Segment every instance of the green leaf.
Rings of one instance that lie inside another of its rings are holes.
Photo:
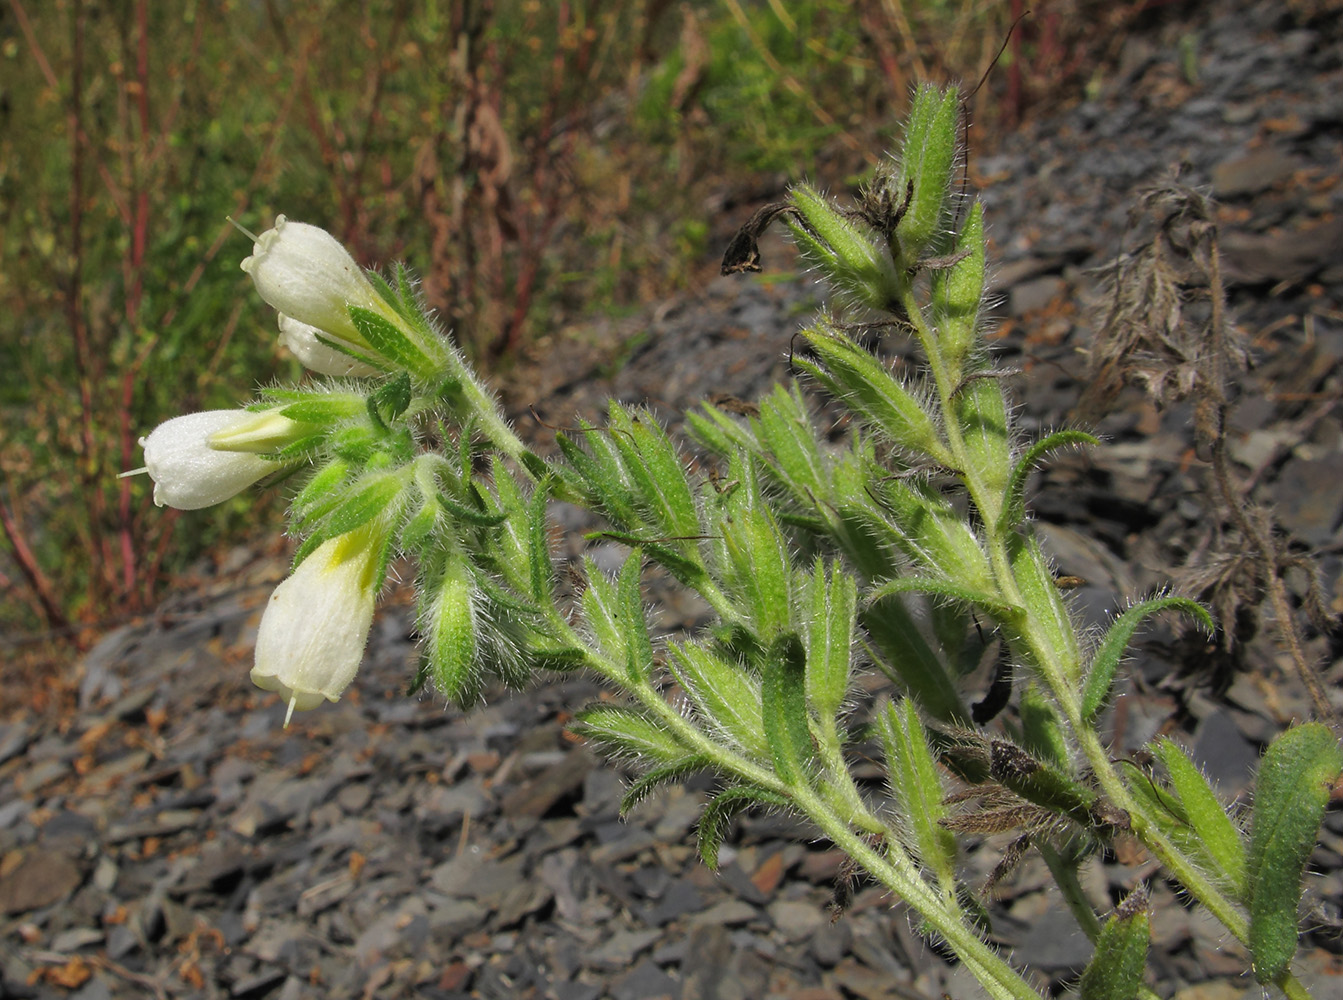
[[[1261,763],[1254,798],[1247,874],[1250,918],[1250,948],[1254,975],[1261,984],[1277,981],[1287,970],[1298,944],[1298,914],[1305,866],[1315,846],[1319,828],[1334,784],[1343,768],[1343,753],[1333,732],[1322,723],[1307,723],[1285,731],[1268,748]]]
[[[671,645],[669,668],[687,695],[699,710],[707,726],[720,732],[735,745],[751,755],[762,758],[770,756],[763,719],[761,686],[759,680],[741,665],[730,662],[712,650],[697,644]]]
[[[1095,717],[1109,697],[1120,660],[1124,654],[1133,635],[1144,619],[1155,613],[1172,608],[1187,612],[1211,632],[1214,628],[1211,616],[1201,605],[1191,599],[1171,596],[1149,599],[1129,608],[1113,622],[1093,657],[1083,691],[1082,706],[1083,718],[1089,720]]]
[[[1205,777],[1181,748],[1171,740],[1162,738],[1156,745],[1156,752],[1166,766],[1171,786],[1178,798],[1189,825],[1214,865],[1212,874],[1227,885],[1237,898],[1244,899],[1246,895],[1246,852],[1243,838]]]
[[[438,492],[435,498],[438,504],[455,519],[460,522],[480,527],[497,527],[508,520],[509,514],[503,511],[487,512],[460,504],[444,493]]]
[[[797,786],[808,781],[813,751],[808,720],[805,681],[805,649],[796,635],[790,632],[779,637],[771,646],[765,660],[762,693],[763,724],[775,771],[786,785]]]
[[[710,800],[701,816],[698,828],[698,847],[702,860],[709,869],[717,871],[719,850],[734,814],[754,804],[785,808],[788,804],[787,800],[777,794],[761,789],[742,787],[733,787],[723,791]]]
[[[637,489],[650,525],[665,536],[695,536],[701,531],[698,513],[682,459],[667,436],[648,412],[631,414],[612,400],[610,408],[610,434],[622,457],[627,481]]]
[[[909,280],[898,271],[884,246],[867,231],[837,211],[824,196],[808,185],[800,184],[791,189],[790,199],[806,222],[798,221],[790,217],[786,220],[802,253],[821,270],[837,289],[865,306],[877,310],[896,309]]]
[[[723,523],[723,542],[732,568],[733,596],[740,601],[754,626],[760,643],[767,644],[789,627],[791,603],[791,564],[787,541],[779,531],[766,505],[761,503],[751,509],[743,509],[733,520]]]
[[[809,607],[806,626],[806,687],[809,703],[820,717],[834,719],[838,714],[848,691],[852,661],[853,631],[856,607],[856,581],[837,563],[832,564],[828,577],[823,560],[818,557],[806,591]]]
[[[955,883],[956,838],[954,834],[940,825],[940,821],[947,813],[942,785],[927,738],[913,701],[907,698],[898,705],[888,704],[878,719],[892,790],[897,799],[905,828],[911,832],[921,861],[935,872],[942,885],[949,886]]]
[[[692,557],[684,556],[683,551],[657,541],[647,539],[636,533],[615,530],[595,532],[585,537],[610,539],[641,550],[650,560],[664,567],[680,582],[695,590],[706,579],[707,573],[697,553]]]
[[[943,466],[953,465],[950,454],[940,440],[936,423],[913,394],[900,385],[883,363],[846,338],[823,326],[806,329],[802,335],[813,347],[823,366],[800,356],[794,358],[794,364],[818,379],[838,398],[867,424],[880,430],[899,447],[929,457]]]
[[[551,603],[552,595],[553,569],[550,555],[548,531],[547,509],[550,481],[544,480],[537,484],[527,508],[529,577],[532,597],[541,604]]]
[[[937,346],[944,358],[953,379],[959,380],[976,341],[979,311],[983,297],[986,265],[986,241],[984,230],[982,202],[975,201],[955,245],[955,254],[968,253],[965,257],[950,267],[933,272],[930,293],[930,301]]]
[[[341,459],[334,459],[319,469],[294,499],[291,506],[300,523],[306,523],[311,519],[319,518],[335,506],[344,494],[342,486],[350,471],[350,463]]]
[[[751,433],[740,419],[708,403],[702,403],[703,412],[693,411],[687,413],[686,418],[689,430],[693,438],[714,454],[725,457],[738,449],[757,452],[760,448]]]
[[[437,688],[444,697],[464,708],[475,702],[479,694],[482,668],[477,659],[478,637],[477,605],[469,569],[464,558],[452,557],[435,589],[427,595],[427,606],[421,618],[430,672]]]
[[[688,755],[681,760],[658,766],[645,773],[635,780],[622,798],[620,809],[622,817],[648,797],[651,793],[664,784],[680,779],[704,770],[711,766],[710,758],[702,755]]]
[[[644,525],[637,511],[636,496],[625,476],[625,471],[617,450],[602,433],[584,422],[586,450],[580,447],[563,433],[557,434],[556,440],[570,467],[579,474],[585,485],[589,504],[604,514],[612,524],[625,529],[640,528]]]
[[[684,761],[690,752],[667,730],[635,709],[617,706],[596,706],[579,711],[574,730],[604,747],[614,756],[625,757],[665,764]]]
[[[1034,620],[1034,625],[1047,648],[1052,649],[1063,663],[1076,665],[1065,679],[1073,684],[1081,684],[1080,667],[1081,660],[1077,642],[1077,635],[1047,560],[1035,537],[1016,534],[1007,537],[1007,547],[1012,573],[1020,593],[1023,606]],[[1024,648],[1019,635],[1009,625],[1004,628],[1010,636],[1018,640],[1016,649]]]
[[[363,412],[364,404],[359,398],[344,394],[321,394],[310,396],[298,402],[292,403],[279,411],[280,415],[294,421],[319,425],[327,425],[359,415]]]
[[[953,407],[965,447],[967,471],[973,471],[984,488],[984,493],[977,498],[985,507],[978,512],[987,524],[997,523],[1005,506],[1005,494],[1012,464],[1006,404],[1000,379],[986,375],[971,379],[961,385],[954,399]]]
[[[997,620],[1014,620],[1020,618],[1021,610],[1004,602],[995,595],[961,585],[950,579],[917,575],[910,575],[887,581],[867,594],[868,601],[875,601],[893,595],[905,593],[924,593],[961,602],[980,609]]]
[[[349,306],[348,310],[353,323],[362,338],[381,356],[413,374],[426,379],[432,378],[436,372],[436,365],[406,333],[379,313],[359,306]]]
[[[1147,890],[1140,887],[1124,899],[1102,929],[1091,961],[1084,972],[1079,985],[1080,1000],[1133,1000],[1139,995],[1150,941],[1150,920]]]
[[[348,495],[328,514],[322,519],[320,526],[299,548],[295,557],[295,566],[326,541],[354,530],[383,515],[398,501],[404,491],[405,477],[400,469],[387,473],[375,473],[366,476],[355,485],[353,492]]]
[[[642,556],[636,550],[627,559],[618,578],[619,622],[624,640],[626,673],[632,683],[637,686],[646,682],[651,672],[654,655],[643,604],[642,585]]]
[[[971,715],[964,705],[959,690],[945,664],[929,644],[900,597],[893,595],[871,603],[861,612],[860,620],[877,654],[874,658],[879,666],[911,695],[928,715],[940,722],[971,726]]]
[[[379,417],[388,421],[394,420],[402,415],[409,406],[413,396],[411,381],[408,373],[402,372],[384,382],[368,397],[367,404],[370,414],[376,421]]]
[[[830,493],[824,462],[820,453],[812,421],[794,385],[792,392],[777,384],[771,397],[761,403],[760,416],[757,426],[759,439],[771,454],[781,479],[802,503],[814,502]]]
[[[627,657],[625,633],[620,621],[621,609],[617,592],[605,575],[590,559],[585,559],[585,574],[588,582],[580,598],[587,626],[592,630],[598,646],[609,659],[618,663],[626,663]]]
[[[406,551],[418,551],[433,533],[438,519],[438,510],[436,502],[422,505],[407,522],[401,533],[400,542],[401,548]]]
[[[921,569],[947,578],[956,585],[985,593],[992,593],[996,588],[990,564],[978,537],[960,512],[926,482],[890,479],[880,485],[878,495],[885,505],[884,525],[898,548]]]
[[[916,91],[908,116],[900,168],[891,198],[897,204],[902,201],[911,182],[913,193],[906,211],[895,229],[902,263],[909,267],[946,228],[946,210],[950,195],[958,139],[959,91],[954,86],[941,90],[930,85],[923,85]]]
[[[1065,730],[1054,704],[1043,686],[1033,681],[1022,692],[1018,709],[1021,722],[1022,745],[1031,753],[1058,767],[1065,767],[1069,759],[1069,745]]]
[[[1064,430],[1050,434],[1034,443],[1020,458],[1013,467],[1006,491],[1007,500],[998,520],[998,528],[1002,533],[1016,528],[1025,517],[1025,487],[1029,474],[1046,453],[1068,446],[1087,444],[1092,446],[1099,445],[1099,439],[1088,433],[1076,430]]]

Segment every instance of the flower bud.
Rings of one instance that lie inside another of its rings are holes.
[[[317,328],[281,313],[279,317],[280,343],[285,347],[309,370],[326,375],[364,377],[378,374],[380,370],[324,343],[318,336],[358,351],[357,346],[334,337]]]
[[[348,309],[355,306],[385,314],[389,311],[362,270],[341,243],[325,230],[308,224],[289,221],[279,214],[273,227],[256,238],[252,255],[242,261],[241,268],[250,275],[263,299],[280,313],[353,345],[368,348],[367,343],[351,320]]]
[[[200,509],[230,498],[279,468],[275,462],[260,457],[254,452],[270,450],[275,447],[220,450],[215,444],[217,438],[244,435],[259,424],[273,424],[274,420],[286,420],[271,412],[259,414],[243,410],[214,410],[183,415],[164,422],[139,442],[144,449],[146,470],[155,483],[154,500],[157,505],[186,510]],[[293,429],[299,426],[288,420]]]
[[[260,689],[278,692],[287,703],[286,726],[293,711],[314,709],[325,700],[336,702],[354,678],[362,659],[374,612],[383,536],[377,527],[367,526],[325,541],[302,562],[292,574],[275,589],[264,612],[258,633],[251,679]]]

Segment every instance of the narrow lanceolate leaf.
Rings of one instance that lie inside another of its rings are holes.
[[[813,757],[805,689],[805,649],[796,635],[788,632],[773,643],[767,654],[762,689],[763,725],[776,772],[781,780],[792,787],[808,780],[810,762]]]
[[[900,201],[912,184],[912,193],[906,212],[895,229],[902,264],[910,265],[945,228],[944,217],[950,191],[957,143],[959,108],[959,91],[953,87],[942,90],[925,85],[918,90],[911,105],[899,172],[895,183],[894,200]]]
[[[1022,744],[1031,753],[1057,767],[1065,767],[1069,759],[1069,746],[1066,733],[1055,705],[1042,685],[1032,681],[1021,695],[1018,711],[1021,720]]]
[[[828,575],[822,560],[818,558],[808,583],[807,594],[809,612],[806,633],[806,690],[809,703],[821,718],[834,718],[839,711],[848,688],[852,657],[853,629],[856,606],[856,582],[837,563],[833,564]]]
[[[616,589],[601,570],[588,558],[585,563],[586,587],[583,591],[580,600],[587,626],[591,629],[603,654],[614,662],[621,663],[626,661],[626,637],[620,621],[621,609],[619,597]]]
[[[551,601],[553,574],[549,544],[547,514],[547,503],[550,491],[550,481],[544,480],[538,483],[527,507],[529,579],[532,597],[543,606]]]
[[[407,334],[381,315],[371,310],[356,306],[349,306],[351,320],[361,336],[378,354],[406,370],[423,378],[431,378],[435,373],[436,365]]]
[[[476,600],[471,583],[470,572],[464,558],[452,558],[436,590],[422,616],[421,626],[425,636],[429,669],[438,690],[447,699],[463,706],[473,703],[478,695],[482,669],[477,661],[478,629]]]
[[[985,280],[986,250],[982,202],[975,201],[956,242],[955,255],[966,254],[951,267],[933,272],[930,296],[937,344],[954,379],[959,380],[963,372],[965,362],[974,345]]]
[[[1093,658],[1083,692],[1083,719],[1092,719],[1108,700],[1119,663],[1133,635],[1144,619],[1155,613],[1172,608],[1187,612],[1211,632],[1214,628],[1211,616],[1201,605],[1191,599],[1178,597],[1162,597],[1148,600],[1132,606],[1117,618],[1111,625]]]
[[[620,810],[622,817],[663,785],[690,776],[711,766],[710,758],[700,755],[688,755],[682,759],[653,768],[633,782],[622,798]]]
[[[624,637],[626,672],[632,684],[639,685],[647,680],[653,664],[653,650],[642,599],[642,559],[638,551],[631,554],[622,568],[618,583],[620,618],[619,624]]]
[[[1011,465],[1011,448],[1008,433],[1008,420],[1002,380],[986,375],[963,383],[955,398],[954,409],[964,443],[967,467],[982,485],[984,491],[977,498],[984,508],[979,512],[986,523],[997,523],[1005,504],[1005,496]]]
[[[906,828],[912,832],[922,862],[934,871],[943,885],[954,885],[954,868],[956,856],[955,835],[939,823],[947,814],[941,782],[926,735],[912,699],[904,699],[899,705],[889,704],[878,719],[892,788],[899,804]]]
[[[1156,752],[1166,766],[1171,786],[1179,800],[1189,825],[1215,867],[1211,874],[1230,889],[1237,898],[1245,899],[1246,853],[1243,837],[1201,771],[1178,745],[1165,738],[1157,743]]]
[[[1017,534],[1008,537],[1007,545],[1012,571],[1022,599],[1022,603],[1035,620],[1035,626],[1044,632],[1048,647],[1054,649],[1065,664],[1081,664],[1076,633],[1046,557],[1034,537]],[[1081,683],[1080,666],[1064,679],[1073,684]]]
[[[1343,752],[1330,728],[1320,723],[1307,723],[1282,733],[1266,751],[1259,771],[1254,798],[1247,875],[1250,917],[1250,947],[1253,972],[1260,983],[1276,982],[1287,970],[1298,943],[1298,914],[1304,869],[1315,844],[1332,786],[1343,769]]]
[[[326,541],[354,530],[381,516],[397,503],[406,482],[405,477],[397,472],[370,475],[355,485],[352,492],[323,519],[319,528],[298,549],[295,556],[295,566]]]
[[[898,303],[909,280],[898,271],[885,247],[866,230],[837,211],[823,195],[806,185],[798,185],[791,191],[791,201],[805,221],[786,220],[804,257],[819,267],[836,289],[874,310],[886,310]]]
[[[790,589],[792,574],[788,545],[767,508],[762,504],[744,510],[729,523],[725,521],[723,542],[732,564],[736,598],[744,604],[762,645],[770,643],[789,626],[791,600]]]
[[[997,620],[1015,619],[1020,610],[1004,602],[995,595],[959,584],[950,579],[919,575],[909,575],[885,582],[868,594],[868,599],[874,601],[887,596],[903,593],[924,593],[957,601],[979,608]]]
[[[863,610],[860,620],[870,640],[878,666],[915,698],[928,716],[940,722],[967,726],[971,724],[971,717],[944,662],[929,644],[912,615],[899,596],[895,595],[871,603]]]
[[[635,709],[616,706],[595,706],[578,713],[575,731],[597,742],[614,755],[665,764],[682,761],[691,753],[670,732]]]
[[[628,480],[638,492],[646,516],[662,535],[670,537],[695,536],[700,530],[698,514],[683,462],[670,440],[648,412],[631,413],[613,401],[611,405],[609,433],[623,459]]]
[[[689,644],[671,646],[668,666],[687,695],[699,710],[708,726],[719,731],[722,735],[747,753],[762,758],[770,756],[763,719],[761,686],[759,680],[741,666],[700,645]]]
[[[721,792],[710,801],[702,814],[698,827],[698,850],[707,868],[717,871],[719,850],[734,814],[752,805],[764,805],[774,807],[785,807],[788,801],[777,794],[760,789],[741,787],[734,787]]]
[[[813,503],[829,494],[825,463],[822,457],[813,425],[796,387],[791,391],[778,384],[771,396],[761,404],[759,420],[756,424],[759,436],[773,457],[774,463],[771,469],[800,501]]]
[[[880,361],[851,341],[823,327],[805,330],[803,334],[823,363],[823,367],[802,357],[795,357],[794,364],[813,375],[871,425],[881,430],[900,448],[927,456],[942,465],[953,465],[950,455],[938,436],[937,425],[915,396],[903,387]]]
[[[1150,937],[1150,919],[1147,890],[1139,888],[1122,901],[1111,918],[1106,922],[1097,941],[1093,958],[1084,972],[1079,987],[1080,1000],[1134,1000],[1142,983]]]
[[[685,415],[691,436],[715,455],[725,456],[739,448],[749,451],[759,450],[751,433],[740,419],[708,403],[703,403],[701,412],[692,410]]]
[[[1050,434],[1036,442],[1015,463],[1007,486],[1006,499],[998,524],[999,530],[1005,532],[1016,528],[1025,517],[1025,486],[1030,473],[1048,452],[1075,445],[1099,445],[1099,440],[1091,434],[1075,430],[1065,430]]]

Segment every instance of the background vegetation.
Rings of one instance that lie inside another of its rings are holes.
[[[676,288],[719,252],[713,238],[740,223],[744,204],[802,175],[840,178],[862,173],[916,80],[978,77],[1001,44],[1020,4],[1003,0],[767,0],[454,0],[368,3],[107,0],[8,0],[0,9],[0,391],[5,443],[0,458],[0,612],[6,643],[89,638],[109,622],[152,605],[161,584],[229,530],[279,515],[249,500],[187,515],[152,508],[148,479],[116,479],[142,462],[136,439],[168,415],[237,404],[249,387],[298,370],[277,350],[272,322],[236,265],[250,248],[225,217],[261,232],[278,211],[328,227],[367,263],[406,259],[420,271],[427,300],[476,358],[503,361],[534,332],[598,310],[628,307]],[[1078,94],[1087,42],[1060,27],[1097,21],[1074,17],[1078,3],[1044,3],[1014,36],[1000,71],[971,110],[985,135],[993,121],[1011,121],[1043,94]],[[1138,3],[1104,8],[1114,25],[1139,15]],[[711,192],[725,219],[720,226],[705,207]]]

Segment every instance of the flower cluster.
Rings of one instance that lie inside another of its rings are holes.
[[[406,458],[407,441],[388,427],[386,417],[396,405],[375,405],[411,373],[420,377],[442,366],[447,353],[439,338],[386,285],[359,268],[347,250],[327,231],[278,216],[274,227],[255,238],[253,252],[241,265],[267,303],[279,312],[280,340],[310,371],[347,380],[315,385],[304,391],[271,391],[249,408],[198,412],[171,418],[141,439],[146,471],[153,481],[155,503],[190,511],[220,503],[257,483],[312,466],[321,482],[369,482],[368,471],[392,467]],[[292,713],[338,699],[352,681],[363,655],[389,553],[395,500],[384,489],[388,503],[331,519],[320,501],[309,502],[303,512],[316,526],[291,575],[276,588],[263,612],[251,678],[261,688],[279,693],[287,706],[286,726]],[[371,392],[348,391],[350,378],[381,377],[381,391],[371,382]]]

